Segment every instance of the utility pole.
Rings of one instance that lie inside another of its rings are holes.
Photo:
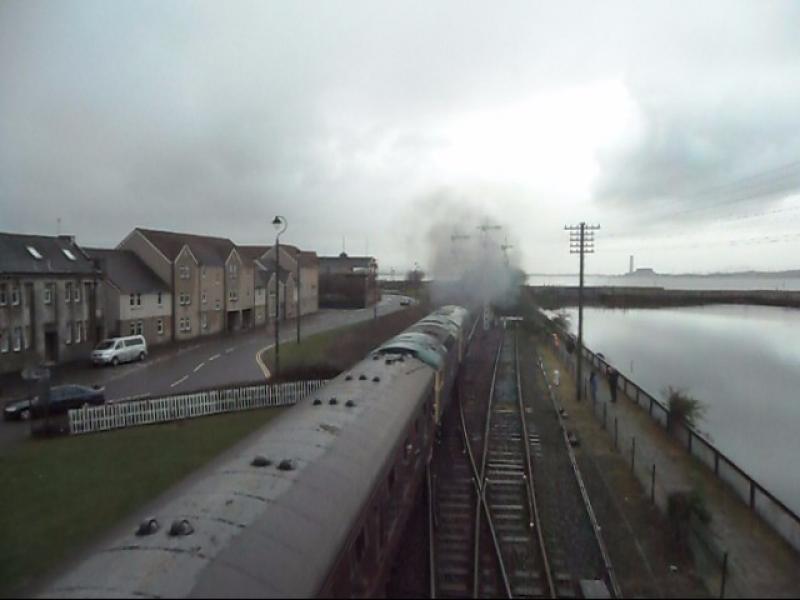
[[[584,277],[584,255],[594,253],[594,231],[599,230],[600,225],[587,225],[583,221],[579,225],[565,226],[565,230],[570,232],[570,254],[580,254],[580,264],[578,306],[578,327],[576,387],[576,400],[580,403],[582,396],[583,382],[582,378],[583,348],[583,299]]]
[[[508,250],[512,249],[513,245],[509,244],[506,236],[504,243],[500,246],[500,247],[504,254],[506,267],[508,268],[509,264],[508,254]]]
[[[492,230],[501,230],[503,226],[497,225],[490,225],[487,220],[485,223],[476,227],[483,233],[483,238],[482,242],[484,250],[484,256],[485,264],[483,272],[484,289],[488,289],[487,274],[490,265],[489,254],[489,248],[486,242],[488,236],[488,232]],[[484,327],[486,327],[488,316],[488,298],[484,298]]]

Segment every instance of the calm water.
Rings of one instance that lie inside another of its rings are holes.
[[[704,307],[630,310],[590,308],[584,309],[584,334],[586,346],[596,352],[602,352],[618,369],[656,397],[663,398],[662,392],[668,385],[686,388],[694,396],[707,404],[708,411],[699,428],[710,435],[718,447],[757,480],[796,511],[800,511],[800,354],[800,310],[770,307],[717,305]],[[573,330],[577,330],[577,309],[567,309]]]
[[[800,291],[800,277],[762,276],[688,276],[665,275],[643,276],[620,276],[586,275],[584,285],[591,286],[656,287],[662,287],[666,289],[699,290],[761,290]],[[539,286],[578,286],[578,275],[540,275],[530,274],[526,281],[528,285]]]

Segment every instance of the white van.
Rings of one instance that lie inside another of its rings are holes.
[[[147,355],[147,347],[145,339],[141,334],[133,336],[110,338],[103,341],[92,351],[91,360],[94,365],[110,364],[114,366],[118,365],[119,363],[137,360],[143,361]]]

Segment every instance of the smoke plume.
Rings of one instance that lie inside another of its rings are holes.
[[[437,303],[455,303],[472,306],[488,303],[504,306],[514,302],[524,276],[520,266],[520,255],[509,225],[479,206],[476,200],[445,189],[422,200],[417,212],[425,215],[426,226],[423,241],[427,255],[426,264],[431,281],[432,300]]]

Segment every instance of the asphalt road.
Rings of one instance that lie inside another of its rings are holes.
[[[202,388],[230,385],[264,379],[266,374],[255,358],[262,350],[274,344],[274,331],[271,326],[268,333],[263,327],[257,330],[200,341],[192,345],[156,351],[142,363],[133,363],[116,367],[90,367],[71,369],[57,382],[105,386],[106,401],[112,402],[131,397],[151,397],[188,392]],[[303,318],[301,325],[301,338],[321,332],[374,318],[374,307],[364,309],[342,310],[324,309],[313,315]],[[26,437],[29,429],[27,423],[1,421],[0,426],[0,450]],[[400,305],[402,296],[384,296],[378,307],[378,315],[384,315],[406,308]],[[282,343],[296,340],[296,324],[292,323],[281,324],[280,337]]]

